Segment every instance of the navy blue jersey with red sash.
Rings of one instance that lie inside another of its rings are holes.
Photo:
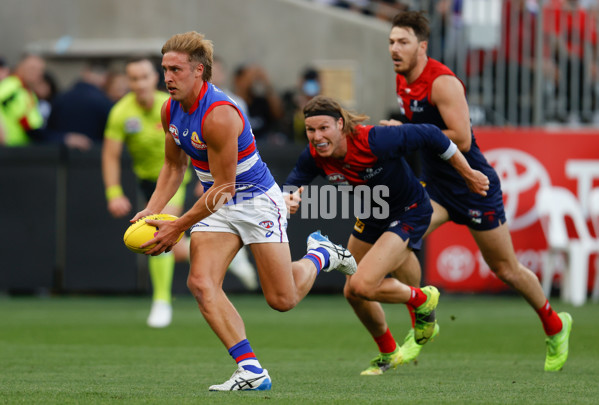
[[[344,158],[320,157],[311,144],[303,151],[284,184],[298,187],[310,184],[312,180],[318,176],[322,176],[328,179],[330,183],[341,185],[346,184],[354,186],[365,185],[372,187],[379,185],[387,186],[389,191],[388,196],[383,199],[388,202],[392,212],[404,211],[424,200],[428,200],[427,194],[403,157],[417,149],[428,148],[433,154],[442,155],[450,148],[451,142],[439,129],[431,125],[404,125],[392,127],[358,125],[353,133],[347,137],[347,152]]]
[[[408,84],[404,76],[396,74],[396,89],[401,113],[405,118],[404,122],[416,124],[432,124],[443,130],[448,129],[438,109],[430,100],[432,85],[435,79],[443,75],[456,76],[448,67],[429,57],[427,64],[419,77],[413,82]],[[463,178],[446,161],[439,159],[431,150],[421,149],[423,172],[423,180],[427,183],[431,182],[453,194],[471,194]],[[498,178],[494,170],[487,161],[477,144],[474,135],[471,129],[471,147],[469,151],[463,153],[471,167],[484,173],[489,179],[492,187],[500,187]]]
[[[183,149],[190,157],[195,171],[205,190],[209,189],[215,183],[210,168],[207,151],[208,146],[203,136],[203,126],[205,118],[216,106],[229,105],[235,108],[243,122],[243,129],[238,138],[238,159],[236,171],[236,198],[241,192],[245,195],[255,195],[262,194],[274,185],[275,181],[266,164],[262,161],[257,149],[248,119],[239,107],[226,94],[211,83],[204,82],[198,98],[187,114],[181,107],[179,102],[169,99],[167,103],[166,113],[169,124],[169,131],[177,145]]]

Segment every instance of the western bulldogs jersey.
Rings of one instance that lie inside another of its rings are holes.
[[[188,113],[184,112],[179,102],[169,99],[166,110],[169,131],[177,145],[183,149],[190,157],[195,171],[205,190],[209,189],[215,181],[210,171],[207,153],[208,146],[204,140],[202,130],[205,117],[217,106],[224,105],[231,105],[236,109],[244,124],[242,132],[238,139],[238,159],[236,173],[236,194],[233,203],[243,194],[244,198],[262,194],[275,184],[274,179],[265,163],[261,159],[257,149],[248,119],[235,103],[225,93],[209,82],[204,82],[197,100]]]
[[[405,160],[402,156],[424,147],[430,148],[432,153],[442,155],[451,149],[452,143],[439,129],[431,125],[405,125],[390,127],[358,125],[353,134],[347,136],[347,153],[344,159],[326,158],[320,157],[312,145],[308,145],[299,158],[295,167],[286,180],[285,184],[299,187],[308,184],[319,175],[328,179],[331,184],[366,185],[370,186],[383,185],[388,187],[388,195],[384,198],[388,203],[392,212],[405,211],[424,200],[428,200],[428,196]]]
[[[432,124],[443,130],[448,129],[437,107],[430,102],[432,85],[434,80],[441,75],[448,75],[456,77],[450,69],[436,60],[429,58],[424,70],[414,82],[408,84],[404,76],[397,74],[396,79],[396,89],[401,113],[405,118],[404,122],[416,124]],[[424,181],[428,183],[429,179],[438,186],[450,188],[453,194],[466,194],[470,193],[466,183],[456,171],[446,162],[440,159],[431,150],[421,149]],[[494,170],[489,164],[477,145],[473,132],[471,131],[472,140],[470,150],[463,153],[471,167],[484,173],[489,179],[492,187],[499,187],[499,180]]]

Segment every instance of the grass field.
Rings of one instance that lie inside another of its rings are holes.
[[[208,392],[208,386],[226,380],[236,368],[225,349],[209,329],[191,297],[181,296],[174,301],[174,321],[170,328],[153,330],[145,326],[150,298],[80,297],[36,298],[32,297],[0,298],[0,404],[49,404],[229,404],[233,403],[320,404],[450,403],[457,404],[570,404],[599,403],[599,304],[574,309],[554,300],[556,309],[569,311],[574,319],[569,361],[560,373],[543,373],[545,349],[543,332],[537,317],[520,298],[509,296],[492,297],[443,295],[438,314],[442,331],[439,337],[424,348],[417,365],[411,364],[377,377],[363,377],[358,375],[376,353],[376,347],[341,296],[310,295],[295,309],[287,313],[279,313],[269,308],[259,295],[241,295],[231,297],[245,319],[249,339],[256,353],[273,378],[273,390],[266,392]],[[402,341],[408,324],[406,307],[387,305],[392,332]]]

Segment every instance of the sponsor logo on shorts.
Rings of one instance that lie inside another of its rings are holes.
[[[274,227],[274,222],[269,220],[265,220],[260,222],[259,225],[260,226],[268,230]],[[265,235],[266,238],[271,237],[274,231],[267,231]]]
[[[260,226],[265,228],[268,229],[272,228],[274,225],[273,221],[267,220],[268,221],[263,221],[259,223]]]
[[[484,215],[485,221],[489,223],[493,223],[497,217],[495,209],[491,211],[486,212],[482,215]]]
[[[202,222],[201,221],[193,225],[190,229],[191,233],[192,232],[196,229],[204,227],[209,227],[208,223]]]
[[[408,224],[402,222],[398,220],[394,221],[393,220],[389,226],[389,229],[391,229],[399,226],[402,233],[407,234],[409,234],[412,230],[413,232],[413,227]]]
[[[469,209],[468,214],[471,217],[481,217],[482,214],[481,211],[472,209]]]
[[[354,230],[358,232],[358,233],[362,233],[364,231],[365,225],[359,218],[356,218],[356,221],[354,225]]]
[[[468,215],[470,218],[471,222],[477,224],[481,224],[482,222],[481,215],[482,217],[482,212],[479,210],[473,209],[469,209],[468,211]]]

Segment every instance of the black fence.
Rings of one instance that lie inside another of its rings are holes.
[[[101,151],[98,147],[88,152],[81,152],[54,146],[33,146],[22,148],[0,148],[0,219],[4,229],[0,233],[0,250],[2,258],[0,266],[0,293],[17,294],[69,294],[73,293],[146,294],[151,290],[145,256],[130,252],[123,244],[122,236],[129,224],[128,218],[116,219],[107,212],[101,173]],[[320,229],[334,240],[346,244],[354,222],[351,218],[326,220],[318,218],[305,220],[295,216],[290,219],[288,231],[292,256],[296,260],[305,254],[306,238],[313,230]],[[277,181],[282,184],[303,148],[287,146],[283,149],[265,146],[260,148],[262,159],[266,161]],[[131,199],[134,207],[144,207],[129,160],[126,155],[123,159],[123,189]],[[341,292],[345,277],[336,272],[319,274],[313,292]],[[173,293],[186,293],[187,263],[177,263],[173,285]],[[232,275],[227,275],[225,286],[226,291],[243,291],[242,284]],[[193,203],[192,182],[187,193],[187,206]]]

